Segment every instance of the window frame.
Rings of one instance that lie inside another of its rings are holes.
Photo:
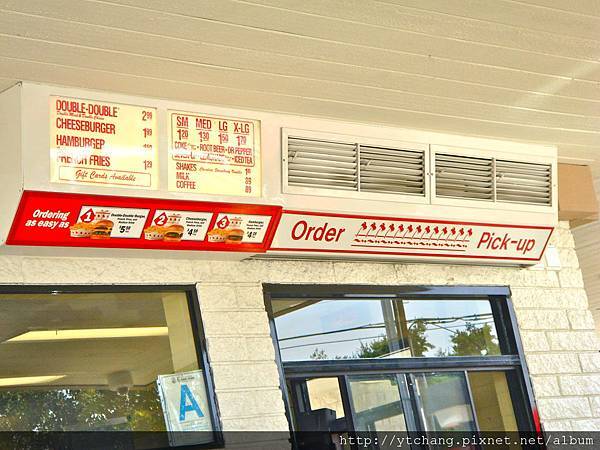
[[[102,285],[71,284],[13,285],[0,284],[0,294],[49,294],[53,295],[65,293],[73,294],[98,293],[121,293],[171,291],[185,293],[188,307],[188,311],[198,365],[203,372],[212,424],[213,441],[209,443],[172,447],[183,450],[224,448],[225,444],[220,419],[211,366],[208,357],[206,339],[203,326],[198,293],[194,284],[145,285],[120,284]],[[125,433],[145,433],[137,431],[131,431]],[[90,432],[90,437],[95,433]],[[168,434],[168,430],[163,433]]]
[[[469,371],[502,371],[515,382],[510,386],[511,396],[519,397],[521,405],[513,405],[517,423],[524,427],[523,432],[540,432],[537,420],[537,410],[530,378],[525,359],[514,308],[512,303],[510,288],[506,286],[488,286],[406,285],[400,286],[356,285],[263,284],[265,307],[269,317],[270,327],[282,389],[282,395],[293,441],[295,446],[294,431],[291,410],[292,406],[287,390],[286,380],[316,377],[336,376],[346,377],[350,375],[373,374],[396,372],[410,380],[416,372],[465,372],[465,377]],[[503,355],[485,356],[436,357],[423,357],[388,359],[377,359],[375,365],[373,359],[364,359],[289,361],[282,362],[272,306],[272,299],[291,297],[298,298],[344,298],[344,295],[356,296],[363,294],[371,296],[406,296],[412,299],[476,299],[487,298],[490,302]],[[406,414],[408,426],[415,425],[412,413]]]

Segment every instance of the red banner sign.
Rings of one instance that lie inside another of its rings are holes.
[[[24,191],[6,243],[10,245],[160,249],[177,250],[228,251],[261,253],[268,250],[281,215],[281,207],[275,206],[186,201],[30,191]]]
[[[444,259],[493,260],[523,264],[540,261],[552,232],[553,227],[512,225],[419,219],[319,213],[303,211],[284,211],[270,249],[274,251],[299,253],[308,252],[312,253],[408,257],[426,257],[430,259]]]
[[[332,254],[369,257],[424,258],[434,260],[473,260],[519,264],[532,264],[540,260],[552,233],[553,227],[515,225],[323,213],[304,211],[284,211],[278,206],[202,202],[29,191],[25,190],[6,243],[12,245],[159,249],[176,250],[225,251],[263,253],[267,251],[301,254]]]

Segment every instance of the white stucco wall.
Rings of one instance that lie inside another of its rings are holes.
[[[262,283],[322,283],[392,285],[418,284],[479,285],[508,285],[511,289],[527,361],[543,426],[548,430],[600,430],[600,347],[590,312],[571,233],[566,223],[561,223],[550,242],[559,249],[562,269],[556,270],[546,267],[534,269],[480,266],[464,266],[354,262],[262,260],[235,262],[194,260],[192,253],[189,260],[115,258],[71,258],[0,255],[0,284],[85,284],[89,283],[154,284],[197,283],[210,361],[212,367],[220,416],[224,430],[288,430],[262,291]]]

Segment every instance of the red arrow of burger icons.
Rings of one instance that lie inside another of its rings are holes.
[[[401,245],[416,246],[414,245],[441,247],[464,247],[463,243],[469,241],[473,234],[473,229],[471,228],[452,226],[450,229],[447,225],[440,229],[438,225],[433,226],[426,224],[401,223],[390,223],[375,221],[365,221],[361,223],[358,231],[355,236],[355,241],[377,245]],[[367,240],[360,239],[360,238],[371,238]]]

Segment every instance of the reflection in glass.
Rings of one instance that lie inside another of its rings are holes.
[[[501,354],[490,303],[488,300],[399,300],[396,304],[401,334],[407,342],[413,356],[434,356],[438,357],[453,356],[480,356],[497,355]]]
[[[345,417],[343,404],[339,386],[339,381],[337,377],[331,377],[329,378],[318,378],[308,379],[306,382],[309,401],[311,410],[326,409],[335,411],[336,420]]]
[[[414,300],[381,298],[360,299],[273,299],[272,304],[282,359],[286,361],[299,360],[377,358],[472,356],[500,355],[500,347],[489,300]]]
[[[0,294],[0,414],[0,431],[165,431],[165,423],[156,383],[157,375],[197,370],[199,366],[185,292],[133,292],[127,293]]]
[[[500,431],[518,431],[513,404],[510,394],[507,373],[502,371],[474,371],[468,373],[469,382],[479,427],[481,431],[495,432]],[[519,447],[509,447],[512,448],[521,448]]]
[[[396,375],[375,375],[353,376],[348,377],[351,399],[354,412],[354,421],[355,431],[365,432],[398,431],[406,431],[406,424]]]
[[[339,377],[318,377],[316,378],[305,378],[287,379],[288,392],[294,406],[291,411],[295,430],[306,432],[320,432],[318,433],[305,433],[297,435],[297,442],[299,450],[313,450],[323,448],[337,448],[350,450],[350,445],[334,446],[340,443],[340,435],[347,441],[349,426],[346,419],[348,415],[344,409]]]
[[[415,380],[418,399],[421,406],[421,412],[426,430],[432,432],[455,431],[470,432],[476,430],[475,422],[469,396],[468,388],[464,372],[438,372],[434,373],[413,374]]]
[[[389,353],[381,301],[331,300],[311,301],[273,300],[273,307],[281,354],[284,361],[291,360],[360,358],[378,351],[384,354]]]

